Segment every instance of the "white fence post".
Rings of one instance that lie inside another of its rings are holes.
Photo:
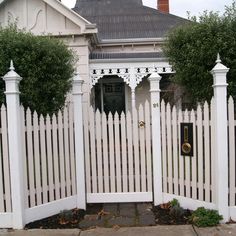
[[[215,193],[216,204],[219,212],[223,217],[223,221],[225,222],[229,220],[228,195],[228,146],[227,123],[227,86],[226,75],[229,69],[222,64],[218,53],[217,63],[211,72],[214,80],[213,84],[214,92],[215,108],[213,116],[215,120],[215,153],[214,159],[215,183],[216,184]]]
[[[162,171],[161,150],[161,145],[160,118],[160,83],[161,77],[160,75],[156,73],[152,73],[150,77],[149,78],[150,83],[151,103],[151,110],[152,132],[152,139],[153,161],[153,187],[154,201],[154,205],[157,205],[163,203],[163,199],[162,194],[163,194],[162,187]]]
[[[23,168],[22,145],[21,141],[22,137],[21,128],[21,122],[19,94],[19,82],[21,81],[21,77],[16,73],[12,61],[11,62],[10,70],[3,78],[6,85],[6,90],[5,92],[6,96],[7,112],[8,130],[9,150],[10,168],[11,186],[13,218],[13,229],[23,229],[24,225],[24,199]]]
[[[77,207],[81,209],[86,209],[86,199],[85,178],[85,171],[84,156],[83,125],[82,95],[83,95],[82,90],[83,79],[82,81],[77,73],[74,77],[73,82],[73,91],[74,111],[74,115],[75,137],[75,147],[76,169],[77,191]]]

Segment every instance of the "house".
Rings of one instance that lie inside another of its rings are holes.
[[[147,78],[154,69],[164,78],[161,85],[164,91],[169,85],[167,77],[174,72],[171,66],[163,54],[161,47],[169,30],[177,26],[186,22],[186,20],[176,16],[169,14],[169,4],[168,0],[162,0],[157,3],[159,10],[154,9],[144,6],[141,0],[77,0],[76,4],[73,10],[68,9],[59,0],[2,0],[0,7],[0,23],[3,27],[10,23],[17,22],[18,27],[24,29],[38,35],[51,35],[62,39],[71,48],[78,54],[79,58],[77,69],[84,82],[83,90],[84,94],[84,103],[95,106],[93,107],[107,113],[108,111],[121,113],[121,111],[127,111],[136,106],[137,107],[147,99],[149,100],[149,85]],[[171,96],[178,96],[178,92],[170,91]]]
[[[229,70],[222,64],[219,56],[212,71],[214,79],[214,99],[210,106],[205,102],[203,109],[199,104],[196,111],[178,111],[163,102],[159,105],[159,73],[163,78],[161,82],[162,89],[168,85],[168,76],[175,73],[162,52],[161,47],[169,30],[187,21],[168,13],[168,1],[159,1],[159,11],[143,6],[141,0],[78,0],[73,10],[68,9],[59,0],[2,0],[0,4],[0,23],[3,27],[16,22],[19,28],[25,29],[37,35],[50,35],[61,39],[79,55],[77,67],[79,75],[84,81],[82,94],[80,80],[74,80],[74,106],[65,107],[64,111],[51,118],[25,112],[19,103],[19,86],[20,76],[15,72],[12,62],[9,73],[5,74],[7,110],[3,105],[0,112],[1,120],[0,146],[2,150],[0,160],[0,227],[20,229],[27,223],[56,214],[65,209],[86,208],[86,203],[123,202],[152,202],[157,205],[177,198],[183,207],[194,209],[200,206],[217,210],[223,215],[225,223],[231,218],[236,220],[235,183],[235,142],[235,126],[233,98],[229,100],[229,114],[227,114],[227,88],[226,75]],[[100,114],[96,108],[106,112],[125,111],[126,113],[111,115]],[[151,105],[146,101],[144,107],[138,105],[149,99],[149,86],[151,91]],[[191,123],[189,127],[185,124],[183,133],[179,131],[183,123]],[[183,149],[187,146],[194,149],[192,154]],[[192,133],[193,145],[188,137]],[[150,74],[150,86],[147,78]],[[138,112],[134,109],[139,106]]]

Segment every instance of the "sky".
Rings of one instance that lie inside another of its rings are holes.
[[[199,13],[201,13],[205,10],[211,11],[219,11],[221,14],[224,10],[224,6],[227,5],[231,5],[231,4],[233,0],[194,0],[196,1],[190,0],[169,0],[170,8],[170,13],[176,15],[186,18],[187,18],[187,11],[189,11],[191,16],[192,15],[199,16]],[[157,0],[143,0],[143,4],[150,7],[156,8],[156,4]],[[66,5],[71,8],[74,7],[76,0],[62,0],[62,2]]]

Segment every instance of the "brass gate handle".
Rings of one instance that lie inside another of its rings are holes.
[[[188,143],[186,142],[182,144],[182,150],[185,154],[189,154],[191,151],[191,145]]]
[[[138,125],[139,123],[139,128],[141,128],[145,127],[145,122],[143,121],[139,121]]]

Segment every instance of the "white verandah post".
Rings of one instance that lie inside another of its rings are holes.
[[[214,80],[213,86],[214,90],[214,97],[215,107],[213,117],[215,120],[215,153],[214,159],[215,183],[216,187],[214,192],[216,201],[216,205],[220,214],[223,216],[223,221],[226,222],[229,220],[228,194],[228,146],[227,123],[227,86],[226,75],[229,69],[222,64],[219,55],[218,56],[215,67],[213,68],[211,72],[213,76]]]
[[[81,209],[86,209],[86,196],[85,179],[84,146],[83,124],[83,116],[82,111],[83,113],[82,104],[82,98],[83,94],[82,89],[83,80],[81,79],[80,78],[78,74],[77,73],[74,77],[73,82],[73,91],[74,113],[74,119],[75,141],[75,147],[76,169],[77,191],[77,207]]]
[[[21,124],[20,106],[19,91],[19,83],[22,79],[15,71],[12,60],[11,62],[10,70],[3,78],[6,85],[6,92],[5,90],[7,109],[8,135],[9,152],[10,166],[11,190],[12,200],[13,222],[13,229],[24,229],[24,192],[23,165],[22,146],[21,139],[22,141]]]
[[[160,125],[160,83],[161,77],[160,75],[156,73],[152,73],[150,77],[149,78],[150,83],[151,103],[151,111],[152,133],[152,139],[153,161],[153,189],[154,201],[154,205],[158,205],[162,203],[163,203],[163,199],[162,194],[163,196],[162,187],[162,171],[161,150],[161,141],[160,136],[161,138]]]

